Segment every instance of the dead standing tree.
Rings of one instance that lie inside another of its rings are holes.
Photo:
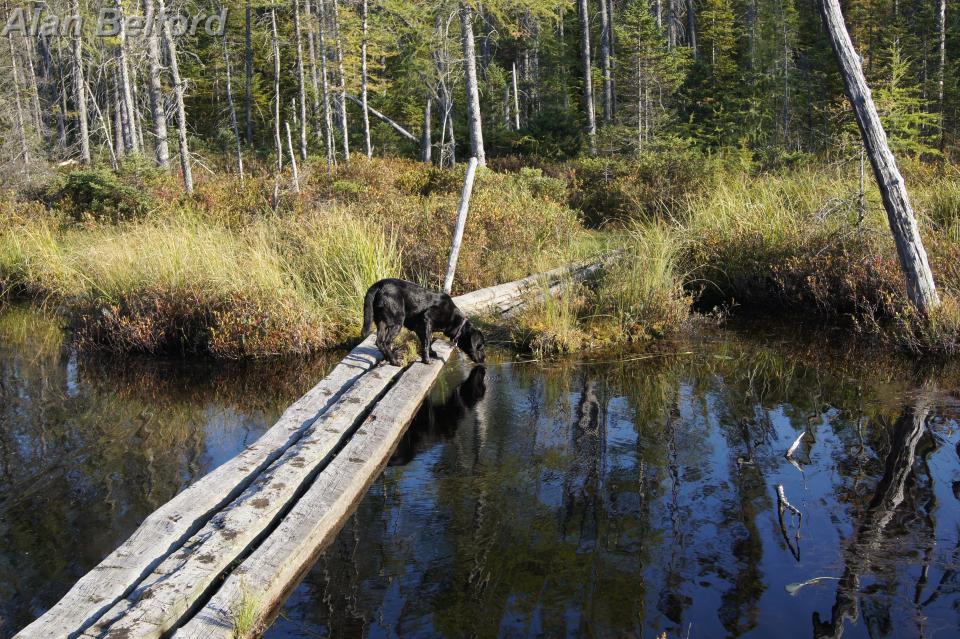
[[[177,118],[177,124],[180,160],[186,194],[193,195],[193,181],[190,154],[187,139],[187,124],[184,97],[186,84],[180,74],[175,40],[173,36],[169,20],[161,19],[161,33],[168,52],[169,66],[174,90]],[[166,16],[164,1],[160,0],[158,4],[160,16]]]
[[[857,123],[879,187],[906,280],[908,296],[915,307],[924,315],[939,305],[939,300],[925,250],[922,243],[917,224],[904,182],[888,144],[886,135],[864,76],[860,59],[855,50],[845,25],[838,0],[822,0],[821,12]]]

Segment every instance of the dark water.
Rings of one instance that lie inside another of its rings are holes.
[[[960,637],[960,469],[956,370],[929,368],[867,352],[828,350],[818,337],[786,340],[752,331],[720,333],[704,343],[681,344],[665,357],[609,353],[589,362],[491,364],[485,371],[454,362],[446,371],[394,457],[340,534],[290,597],[267,637],[577,637],[819,637]],[[71,355],[57,326],[32,313],[16,309],[0,315],[0,636],[8,635],[45,609],[132,531],[149,512],[260,434],[291,401],[319,379],[330,362],[241,367],[195,363],[83,360]],[[778,488],[803,516],[799,517],[778,498]],[[803,432],[790,462],[784,454]]]
[[[57,601],[71,585],[131,534],[147,515],[193,481],[240,451],[273,423],[282,411],[324,374],[328,362],[301,363],[278,372],[276,366],[227,366],[203,362],[160,362],[129,358],[119,361],[78,359],[63,343],[63,333],[54,321],[24,309],[10,309],[0,314],[0,637],[9,636]]]
[[[657,637],[666,632],[668,637],[960,637],[960,484],[957,375],[859,353],[826,358],[817,344],[758,347],[765,339],[726,337],[688,347],[689,355],[612,363],[488,366],[482,386],[465,365],[450,367],[389,467],[372,488],[338,538],[293,593],[266,637]],[[778,500],[778,485],[803,520]],[[790,462],[784,454],[803,431],[803,437]]]

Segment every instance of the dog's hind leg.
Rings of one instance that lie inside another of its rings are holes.
[[[396,366],[400,366],[401,364],[397,355],[397,350],[393,348],[394,342],[400,330],[400,325],[389,325],[384,322],[378,322],[378,330],[376,343],[378,348],[390,364]]]

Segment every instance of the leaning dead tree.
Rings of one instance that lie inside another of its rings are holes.
[[[838,0],[822,0],[821,12],[858,126],[879,187],[906,281],[908,296],[915,307],[924,314],[938,306],[939,300],[925,250],[922,243],[917,224],[904,182],[889,144],[864,76],[860,59],[854,48],[843,19]]]

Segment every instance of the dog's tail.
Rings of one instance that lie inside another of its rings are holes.
[[[365,338],[373,330],[373,305],[375,297],[380,288],[379,282],[371,286],[365,294],[363,312],[363,325],[361,331],[361,338]]]

